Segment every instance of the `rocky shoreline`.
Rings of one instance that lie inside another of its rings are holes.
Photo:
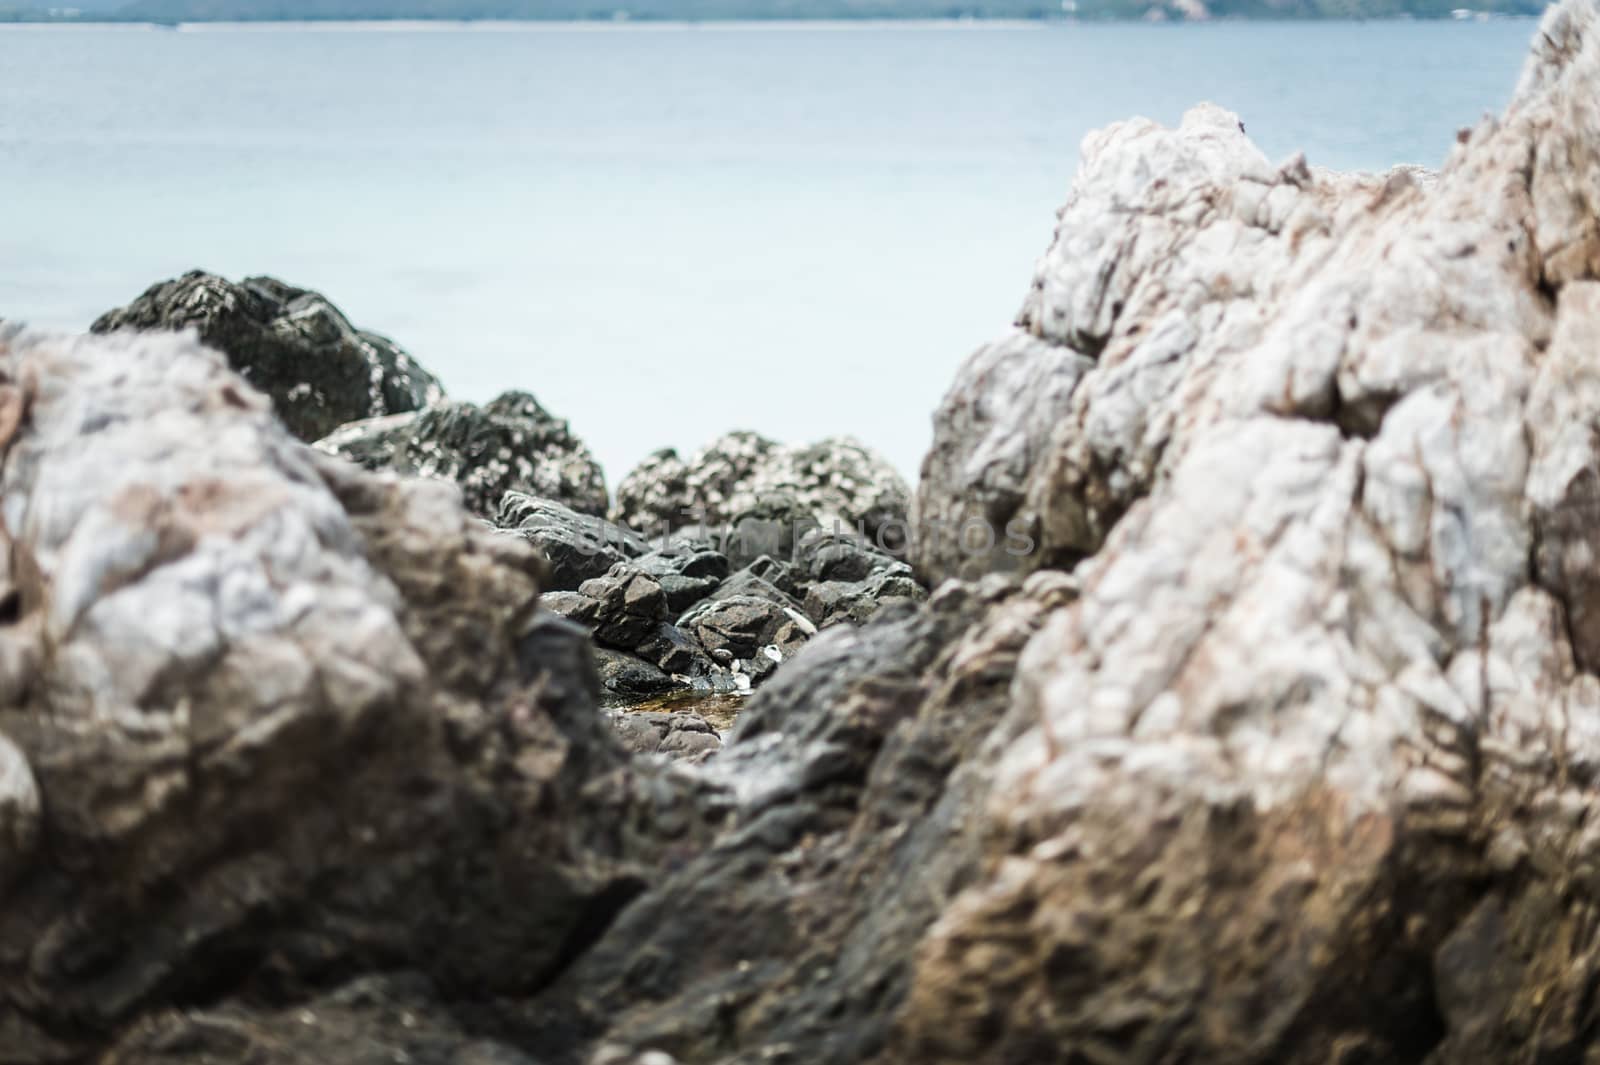
[[[725,434],[685,460],[670,449],[658,452],[621,479],[613,506],[602,469],[570,426],[526,393],[508,392],[481,406],[446,398],[436,378],[392,340],[355,327],[325,296],[262,276],[238,282],[196,271],[152,286],[129,305],[104,314],[92,333],[193,331],[249,383],[266,393],[291,433],[363,468],[454,483],[467,510],[528,542],[549,565],[541,580],[541,606],[588,629],[606,703],[619,707],[672,695],[716,697],[749,693],[820,630],[839,623],[864,624],[890,601],[921,602],[927,594],[905,561],[910,489],[887,461],[845,437],[791,448],[746,430]],[[720,732],[693,711],[694,700],[678,698],[681,708],[657,723],[703,738],[683,740],[700,749],[720,744]],[[634,748],[645,741],[638,721],[612,715]],[[681,741],[668,737],[664,750],[675,751]]]
[[[478,406],[453,401],[393,342],[353,328],[324,298],[278,283],[191,276],[158,287],[81,338],[0,327],[0,604],[0,1063],[533,1065],[958,1064],[1495,1065],[1593,1061],[1600,1042],[1600,631],[1595,603],[1600,428],[1600,4],[1568,0],[1547,15],[1510,110],[1465,132],[1441,172],[1347,175],[1263,159],[1232,114],[1203,105],[1174,129],[1135,119],[1095,133],[1015,326],[964,364],[942,405],[915,495],[859,444],[784,445],[736,433],[687,458],[659,452],[609,493],[573,430],[523,393]]]

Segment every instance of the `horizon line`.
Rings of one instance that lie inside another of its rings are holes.
[[[1155,21],[1140,17],[1016,16],[915,16],[736,18],[679,19],[657,18],[555,18],[529,17],[372,16],[353,18],[314,18],[186,19],[170,21],[116,17],[114,13],[87,13],[83,16],[9,20],[0,19],[0,29],[122,28],[129,30],[192,32],[261,32],[276,29],[298,29],[325,32],[357,32],[376,29],[397,32],[429,32],[510,30],[520,32],[603,32],[626,31],[670,32],[750,30],[824,30],[836,32],[885,29],[1031,29],[1041,27],[1137,26],[1166,27],[1248,23],[1341,24],[1415,22],[1472,24],[1487,21],[1537,21],[1540,14],[1496,13],[1462,7],[1471,17],[1447,15],[1432,17],[1404,13],[1366,17],[1291,17],[1219,16],[1202,19],[1170,19]]]

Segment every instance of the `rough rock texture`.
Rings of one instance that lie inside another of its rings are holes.
[[[1063,581],[1038,580],[1027,590],[995,578],[981,586],[949,585],[921,609],[909,606],[864,628],[839,627],[821,635],[749,700],[724,748],[700,770],[738,796],[736,810],[716,845],[675,870],[637,900],[555,986],[500,1016],[517,1045],[538,1047],[556,1064],[662,1053],[679,1062],[865,1062],[884,1049],[911,978],[917,944],[952,896],[976,876],[981,857],[976,818],[998,745],[984,740],[1006,713],[1012,666],[1028,636],[1069,591]]]
[[[798,647],[815,629],[800,615],[767,599],[741,595],[707,600],[687,613],[680,621],[680,626],[697,638],[699,643],[714,655],[720,651],[735,659],[752,659],[759,655],[766,657],[772,652],[762,653],[770,644],[780,656],[786,647]]]
[[[1202,107],[1174,131],[1130,121],[1087,139],[1083,167],[1013,336],[973,358],[941,411],[918,512],[924,520],[978,509],[1023,520],[1039,547],[1020,567],[1075,563],[1082,599],[1046,622],[1020,657],[1011,716],[1025,731],[1001,753],[984,809],[984,873],[951,900],[919,948],[916,974],[885,1061],[1521,1062],[1591,1060],[1596,1037],[1600,689],[1591,591],[1600,413],[1593,340],[1599,334],[1600,10],[1583,0],[1548,15],[1511,110],[1465,134],[1440,174],[1343,177],[1263,160],[1228,113]],[[918,562],[934,578],[973,565],[972,558],[923,539]]]
[[[540,563],[526,546],[471,519],[450,485],[373,476],[299,444],[218,354],[183,337],[150,333],[64,339],[0,332],[0,485],[5,613],[0,646],[0,1061],[77,1061],[163,1007],[202,1011],[201,1034],[152,1043],[141,1034],[114,1061],[203,1060],[201,1045],[245,1046],[257,1027],[228,1017],[275,1010],[367,972],[414,970],[440,1003],[535,991],[632,895],[667,845],[701,824],[684,788],[633,772],[597,713],[597,686],[580,629],[534,609]],[[357,1060],[335,1025],[322,1045],[289,1014],[258,1017],[318,1049],[275,1050],[276,1060]],[[449,1060],[522,1061],[512,1051]]]
[[[821,629],[838,624],[863,624],[888,605],[899,602],[920,602],[926,594],[913,578],[909,567],[901,562],[890,567],[875,571],[859,581],[826,580],[813,583],[807,588],[802,608],[806,615]]]
[[[672,758],[694,762],[703,761],[721,748],[721,740],[713,726],[703,716],[690,712],[640,712],[608,711],[625,747],[636,754],[660,754]]]
[[[655,453],[619,482],[613,520],[646,533],[703,525],[715,529],[747,517],[770,518],[776,515],[754,514],[774,496],[787,497],[796,516],[805,516],[832,531],[836,522],[844,531],[863,531],[869,539],[882,533],[890,550],[903,548],[904,526],[910,493],[902,478],[887,462],[854,439],[834,437],[803,447],[784,446],[751,432],[733,432],[716,439],[685,462],[669,449]],[[754,550],[752,557],[773,551]]]
[[[319,448],[352,460],[369,469],[390,469],[403,474],[440,478],[458,482],[470,510],[492,519],[508,491],[551,499],[583,515],[604,516],[609,502],[603,472],[584,444],[570,430],[567,422],[548,413],[531,394],[508,391],[481,407],[464,402],[446,401],[417,412],[371,419],[346,425],[317,442]]]
[[[757,494],[741,502],[741,506],[725,524],[711,528],[712,535],[735,567],[744,567],[764,556],[786,561],[796,559],[799,543],[824,530],[814,510],[795,492],[789,489],[776,489]],[[856,535],[853,528],[839,524],[830,526],[829,533],[837,529],[839,535]]]
[[[356,328],[324,296],[266,277],[249,278],[237,284],[215,275],[194,271],[176,279],[156,284],[129,305],[107,312],[91,326],[93,332],[195,329],[202,341],[222,352],[245,379],[272,397],[274,410],[297,437],[314,441],[345,422],[413,410],[439,401],[443,394],[437,381],[391,340]]]
[[[606,575],[585,582],[577,591],[597,604],[594,613],[595,636],[603,643],[619,647],[634,647],[656,632],[667,616],[667,600],[661,585],[655,578],[626,563],[621,563]]]
[[[680,538],[672,539],[635,559],[636,567],[657,579],[668,599],[669,612],[676,616],[715,591],[728,578],[730,567],[729,559],[706,541]]]
[[[163,372],[201,414],[107,425],[102,407],[153,403],[140,358],[75,360],[64,370],[0,355],[0,440],[12,439],[1,476],[17,610],[0,632],[0,728],[27,760],[39,796],[36,840],[0,910],[0,1048],[25,1062],[82,1056],[113,1043],[128,1061],[359,1060],[370,1053],[566,1064],[1505,1065],[1594,1062],[1600,1032],[1600,626],[1593,601],[1600,483],[1600,228],[1600,6],[1570,0],[1547,18],[1512,110],[1467,134],[1439,176],[1341,177],[1263,161],[1230,115],[1204,107],[1175,130],[1128,122],[1087,140],[1084,167],[1016,336],[972,362],[941,415],[922,512],[1019,516],[1039,551],[1002,556],[918,542],[925,572],[997,570],[818,633],[752,696],[720,750],[704,761],[624,760],[607,737],[576,628],[532,607],[526,545],[476,527],[429,488],[376,480],[251,441],[277,427],[221,377]],[[770,560],[741,582],[785,598],[856,574],[856,554],[810,546],[809,562]],[[691,606],[743,649],[769,637],[782,602],[740,592]],[[607,582],[604,600],[644,600],[666,594],[654,571]],[[168,434],[224,444],[157,468]],[[289,1024],[298,1006],[329,1017],[327,1043]],[[14,825],[27,787],[4,775],[0,815]],[[248,488],[235,497],[190,475],[210,464]],[[269,684],[242,685],[230,662],[240,646]],[[241,550],[274,579],[224,578]],[[155,633],[162,669],[137,666]],[[89,375],[94,403],[60,383]]]
[[[686,464],[671,450],[656,453],[621,482],[612,518],[623,526],[647,532],[663,545],[633,562],[660,582],[677,627],[711,662],[710,669],[683,656],[678,668],[661,658],[662,646],[642,647],[614,628],[599,641],[655,663],[690,687],[707,680],[718,691],[730,683],[743,691],[765,679],[823,624],[863,624],[885,600],[904,598],[919,601],[927,594],[895,556],[906,551],[907,488],[890,466],[854,441],[838,437],[804,448],[784,447],[750,432],[735,432],[713,441]],[[598,608],[588,603],[563,599],[560,611],[593,626]],[[807,589],[815,582],[833,582],[818,601],[823,614],[806,617]],[[735,598],[765,600],[768,606],[717,604]],[[561,558],[568,550],[561,544],[551,548],[551,559]]]
[[[602,684],[610,701],[626,703],[671,690],[714,692],[746,691],[765,680],[821,628],[837,624],[862,625],[892,601],[922,602],[927,592],[912,578],[909,566],[863,541],[813,530],[794,550],[794,566],[764,555],[732,574],[728,555],[688,530],[650,541],[601,519],[576,514],[559,504],[509,493],[496,519],[550,560],[551,586],[542,603],[550,610],[589,629],[600,649],[597,661]]]
[[[606,647],[599,647],[594,650],[595,663],[602,687],[607,694],[623,702],[639,701],[677,690],[683,685],[650,661],[638,656]]]
[[[1073,390],[1093,361],[1063,345],[1048,343],[1019,330],[979,350],[966,362],[935,416],[935,443],[924,461],[913,512],[913,558],[924,576],[934,579],[1037,567],[1050,561],[1035,556],[1028,516],[1023,506],[1028,480],[1046,452],[1054,426],[1069,407]]]
[[[664,1054],[679,1062],[1470,1063],[1588,1061],[1600,1026],[1593,990],[1600,967],[1600,689],[1590,591],[1600,411],[1592,352],[1600,321],[1589,210],[1600,138],[1600,21],[1592,4],[1569,4],[1551,17],[1514,109],[1468,135],[1439,177],[1350,178],[1264,164],[1229,115],[1203,108],[1176,131],[1130,122],[1095,137],[1024,325],[1033,337],[999,359],[1049,357],[1070,380],[1058,389],[993,390],[965,379],[955,393],[996,398],[987,414],[946,407],[930,470],[974,470],[971,492],[934,480],[921,507],[1023,518],[1038,553],[973,559],[921,543],[918,561],[936,574],[993,567],[1039,572],[944,584],[928,603],[822,633],[754,695],[724,748],[698,771],[737,796],[729,826],[714,844],[653,885],[547,990],[496,1015],[509,1040],[563,1063]],[[1040,404],[1040,425],[1003,426],[1005,395]]]
[[[574,591],[585,581],[606,575],[616,564],[645,555],[650,547],[643,538],[594,515],[582,514],[555,500],[538,498],[514,491],[505,493],[496,510],[494,520],[497,527],[512,531],[535,548],[550,563],[544,586],[554,590]]]

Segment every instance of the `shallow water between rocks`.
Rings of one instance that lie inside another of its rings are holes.
[[[670,693],[638,702],[619,701],[609,704],[609,708],[629,713],[663,713],[684,712],[697,714],[704,719],[720,734],[726,734],[733,726],[749,697],[747,693],[711,693],[688,691]]]

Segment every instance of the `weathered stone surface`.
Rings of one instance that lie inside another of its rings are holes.
[[[902,478],[887,461],[851,437],[832,437],[807,446],[780,449],[747,490],[757,495],[781,489],[791,491],[827,531],[837,526],[847,531],[858,531],[869,537],[883,536],[891,542],[904,532],[890,527],[905,520],[912,494]]]
[[[614,700],[634,701],[678,690],[681,686],[654,664],[636,655],[609,647],[598,647],[592,650],[603,690]]]
[[[669,614],[679,616],[691,606],[713,593],[728,577],[730,565],[727,557],[713,548],[709,541],[680,537],[664,543],[635,560],[635,566],[659,580],[668,601]]]
[[[322,295],[266,277],[249,278],[237,284],[215,275],[194,271],[153,286],[132,303],[102,315],[91,327],[96,334],[118,330],[171,331],[194,329],[203,342],[222,352],[243,378],[272,397],[274,410],[295,435],[306,441],[318,439],[345,422],[418,409],[443,399],[439,382],[391,340],[356,328]]]
[[[1028,478],[1047,450],[1052,429],[1069,405],[1072,391],[1093,362],[1085,355],[1018,330],[976,352],[964,365],[936,413],[934,445],[924,461],[913,513],[913,553],[925,576],[935,580],[951,576],[973,577],[987,572],[1030,569],[1049,561],[1032,557],[1031,524],[1022,510]]]
[[[677,575],[697,579],[722,580],[730,573],[730,563],[727,557],[716,550],[708,540],[691,539],[680,536],[662,542],[652,541],[653,549],[639,557],[636,564],[645,571],[659,577]]]
[[[686,678],[708,677],[715,672],[714,662],[705,648],[676,626],[662,622],[654,632],[637,645],[637,651],[669,675]]]
[[[818,522],[825,528],[862,529],[869,538],[882,532],[891,542],[901,538],[911,493],[901,477],[886,461],[852,438],[829,438],[805,447],[783,446],[751,432],[735,432],[716,439],[685,462],[671,450],[657,452],[619,482],[613,520],[654,535],[660,530],[702,526],[711,531],[742,520],[788,524],[788,530],[768,530],[763,524],[746,534],[750,540],[776,531],[782,546],[777,549],[755,543],[727,549],[737,568],[761,554],[787,554],[796,539],[792,524],[797,518]]]
[[[591,929],[604,926],[660,858],[656,829],[642,827],[636,788],[653,793],[645,819],[684,838],[700,821],[679,786],[638,776],[609,737],[582,630],[534,609],[540,565],[528,547],[473,520],[450,485],[372,476],[299,444],[218,354],[184,337],[143,332],[69,339],[0,332],[0,512],[13,600],[0,627],[0,867],[0,1058],[23,1063],[87,1060],[147,1012],[224,1003],[187,1024],[192,1034],[156,1044],[135,1037],[118,1060],[241,1060],[205,1047],[268,1045],[275,1024],[298,1040],[271,1060],[359,1060],[352,1031],[334,1026],[325,1043],[260,1003],[304,1003],[329,985],[375,971],[416,970],[444,1001],[531,992],[560,972]]]
[[[764,556],[787,561],[795,558],[799,544],[808,536],[820,531],[821,525],[808,507],[788,491],[775,491],[761,496],[737,512],[720,532],[719,542],[735,568],[742,568]]]
[[[818,581],[808,586],[803,606],[804,612],[820,629],[837,624],[864,624],[881,609],[894,602],[916,603],[926,598],[927,593],[912,577],[910,567],[902,562],[875,571],[859,581]]]
[[[608,497],[602,470],[585,445],[571,431],[566,421],[552,416],[527,392],[506,392],[483,406],[457,401],[441,402],[420,411],[365,420],[346,425],[317,442],[317,446],[373,470],[388,469],[403,474],[456,481],[471,511],[492,519],[508,491],[556,501],[583,515],[601,517],[606,513]]]
[[[607,692],[619,697],[655,695],[674,683],[680,690],[746,688],[760,684],[822,626],[865,623],[890,601],[920,602],[927,596],[907,566],[853,538],[817,533],[803,540],[796,567],[765,556],[728,576],[729,559],[704,541],[680,536],[646,553],[616,563],[602,575],[582,582],[576,591],[558,590],[544,594],[545,607],[590,629],[600,647],[624,654],[602,656],[601,672]],[[593,529],[567,534],[571,522],[592,520],[513,494],[500,516],[513,512],[526,515],[517,532],[534,543],[556,535],[567,538],[545,551],[559,571],[569,545],[582,565],[595,565]],[[859,574],[861,580],[813,580],[810,575]],[[616,541],[635,551],[642,540]],[[553,579],[558,587],[572,583],[570,576]],[[758,609],[745,600],[763,600],[767,605]]]
[[[750,659],[765,646],[774,642],[781,628],[793,620],[787,609],[768,599],[745,595],[736,595],[708,601],[693,609],[680,620],[679,627],[691,633],[710,652],[725,651],[735,659]]]
[[[616,486],[616,500],[611,512],[612,519],[648,536],[655,536],[693,523],[693,517],[680,513],[690,495],[688,480],[689,468],[672,448],[666,448],[651,454],[631,470]]]
[[[699,715],[691,712],[643,712],[609,711],[610,717],[625,748],[636,754],[660,754],[680,761],[701,762],[721,748],[721,740],[713,726]]]
[[[541,606],[555,614],[591,629],[595,622],[600,605],[598,601],[577,591],[555,591],[542,594],[540,600]]]
[[[1370,216],[1368,205],[1415,206],[1431,179],[1405,167],[1381,177],[1312,171],[1300,157],[1273,168],[1245,137],[1235,116],[1211,106],[1194,109],[1176,131],[1138,119],[1089,136],[1079,178],[1020,315],[1020,329],[969,359],[935,418],[935,444],[925,463],[915,517],[917,565],[929,581],[957,573],[1071,564],[1097,550],[1114,523],[1183,452],[1194,418],[1187,408],[1203,401],[1207,418],[1248,415],[1253,409],[1326,418],[1354,431],[1369,430],[1411,368],[1402,348],[1381,346],[1363,362],[1339,366],[1340,345],[1351,332],[1370,336],[1398,322],[1361,317],[1357,310],[1388,278],[1364,275],[1354,266],[1381,249],[1342,239],[1348,226]],[[1439,279],[1431,305],[1385,309],[1424,322],[1440,294],[1493,269],[1489,250],[1454,261],[1455,278]],[[1351,275],[1326,293],[1335,303],[1313,306],[1304,292],[1313,275],[1341,268]],[[1524,302],[1502,309],[1508,325],[1520,330],[1537,326],[1537,308]],[[964,544],[957,539],[969,520],[989,526],[992,548],[977,534]],[[1524,234],[1521,249],[1499,245],[1502,261],[1528,253]],[[1216,363],[1230,355],[1240,378]],[[1211,369],[1203,378],[1185,369],[1203,365]],[[1260,346],[1271,360],[1245,357]]]
[[[667,618],[667,601],[660,583],[648,574],[627,563],[621,563],[605,576],[584,582],[577,591],[597,603],[594,625],[596,638],[604,645],[619,648],[634,648],[656,633],[658,626]]]
[[[695,604],[710,596],[724,583],[714,578],[703,578],[687,577],[672,573],[668,573],[658,578],[668,605],[669,616],[678,616]]]
[[[741,596],[761,598],[784,607],[800,608],[801,602],[797,595],[799,589],[791,577],[789,567],[765,555],[755,562],[733,574],[718,585],[709,598],[718,600]]]
[[[820,529],[805,537],[796,546],[794,564],[806,579],[814,581],[862,581],[875,571],[894,565],[897,560],[891,555],[876,550],[873,546],[850,535],[843,535]]]
[[[1024,358],[1057,389],[1047,411],[1013,396],[987,421],[960,410],[985,362],[970,363],[942,413],[921,512],[996,504],[1002,516],[1022,518],[1040,547],[1020,568],[1075,562],[1082,599],[1050,617],[1020,657],[1006,742],[983,811],[983,872],[946,905],[924,940],[886,1061],[1526,1062],[1585,1058],[1600,1018],[1586,987],[1596,971],[1592,820],[1600,790],[1600,684],[1588,670],[1594,650],[1588,576],[1600,403],[1592,378],[1595,174],[1600,173],[1600,13],[1586,0],[1549,14],[1512,109],[1466,133],[1438,176],[1344,177],[1263,160],[1227,113],[1201,108],[1177,130],[1127,122],[1086,140],[1084,165],[1022,316]],[[932,576],[961,571],[964,559],[922,542],[918,562]],[[1039,421],[1008,437],[1005,420]]]
[[[495,524],[514,533],[534,547],[550,564],[545,587],[561,591],[574,591],[585,581],[606,575],[616,564],[644,555],[649,547],[642,538],[623,528],[590,514],[581,514],[556,500],[533,497],[512,490],[502,496],[495,515]]]

